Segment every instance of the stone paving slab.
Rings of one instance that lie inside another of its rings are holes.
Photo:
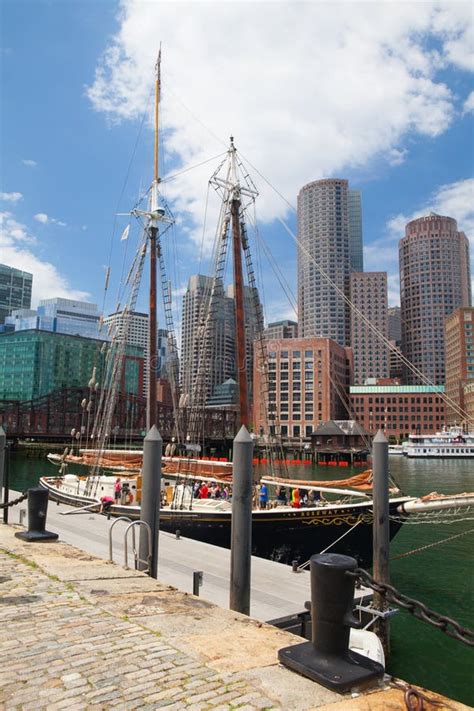
[[[3,624],[0,642],[0,708],[5,711],[73,711],[87,709],[151,710],[163,708],[208,711],[271,709],[309,711],[322,708],[328,711],[369,711],[405,708],[402,691],[385,688],[357,697],[336,694],[280,666],[277,660],[278,648],[300,641],[292,635],[158,583],[134,571],[125,571],[117,565],[105,563],[63,544],[25,543],[13,537],[18,527],[0,525],[0,613]],[[443,708],[466,709],[462,704],[450,702]],[[429,697],[441,699],[438,695],[428,692]]]

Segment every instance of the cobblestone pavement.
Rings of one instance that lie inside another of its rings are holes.
[[[27,711],[97,709],[170,709],[215,710],[232,709],[249,710],[281,707],[237,675],[217,673],[203,663],[195,656],[178,650],[162,639],[161,635],[145,629],[134,621],[115,617],[100,607],[94,606],[75,590],[73,584],[61,582],[19,556],[0,552],[0,599],[2,623],[2,637],[0,645],[0,705],[5,711],[19,709]]]
[[[0,525],[0,711],[77,711],[85,709],[151,710],[163,708],[208,711],[275,709],[289,711],[380,711],[406,709],[402,691],[383,685],[364,693],[340,695],[294,673],[278,664],[278,649],[300,641],[297,637],[245,616],[216,606],[205,600],[177,590],[138,572],[107,562],[64,543],[25,543],[14,536],[23,528]],[[469,708],[429,692],[425,692],[440,703],[437,708],[460,711]]]

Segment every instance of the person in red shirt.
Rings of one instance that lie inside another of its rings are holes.
[[[199,496],[200,499],[204,499],[208,498],[209,494],[209,489],[205,481],[200,487]]]

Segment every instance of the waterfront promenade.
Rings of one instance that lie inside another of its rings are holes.
[[[401,690],[386,687],[366,695],[342,697],[280,666],[277,661],[277,649],[300,640],[260,622],[221,608],[134,571],[104,561],[64,543],[26,543],[13,536],[21,527],[0,525],[0,597],[3,624],[0,645],[0,707],[5,710],[50,711],[89,709],[190,709],[194,710],[314,709],[362,711],[405,708]],[[462,704],[449,702],[449,708],[466,709]],[[441,698],[429,691],[430,698]]]

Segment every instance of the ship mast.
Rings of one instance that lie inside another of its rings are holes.
[[[244,284],[242,260],[242,252],[249,247],[245,236],[244,213],[246,208],[242,204],[242,195],[252,202],[258,194],[255,187],[247,174],[244,185],[240,183],[239,176],[240,162],[232,136],[225,166],[225,178],[220,177],[224,164],[220,165],[209,182],[220,194],[226,209],[223,213],[224,221],[219,231],[221,242],[218,252],[222,251],[217,263],[223,267],[225,263],[225,256],[227,248],[227,229],[230,221],[232,228],[233,282],[234,290],[236,343],[236,372],[239,396],[238,419],[238,426],[245,425],[248,429],[250,422],[249,393],[247,378],[247,354],[245,324]]]
[[[236,341],[236,367],[239,396],[239,404],[240,424],[249,427],[249,409],[246,358],[245,322],[243,277],[242,264],[242,245],[240,219],[241,202],[236,161],[236,151],[232,136],[230,145],[231,173],[230,180],[233,187],[231,198],[231,211],[233,254],[234,293],[235,305]]]
[[[148,367],[147,416],[147,430],[156,424],[157,398],[156,375],[155,370],[157,362],[157,290],[156,265],[158,224],[159,218],[158,203],[159,165],[158,159],[159,155],[159,113],[161,73],[161,45],[160,47],[156,64],[155,85],[155,111],[154,142],[154,175],[151,190],[151,198],[149,224],[148,228],[149,236],[150,275],[149,294],[149,322]]]

